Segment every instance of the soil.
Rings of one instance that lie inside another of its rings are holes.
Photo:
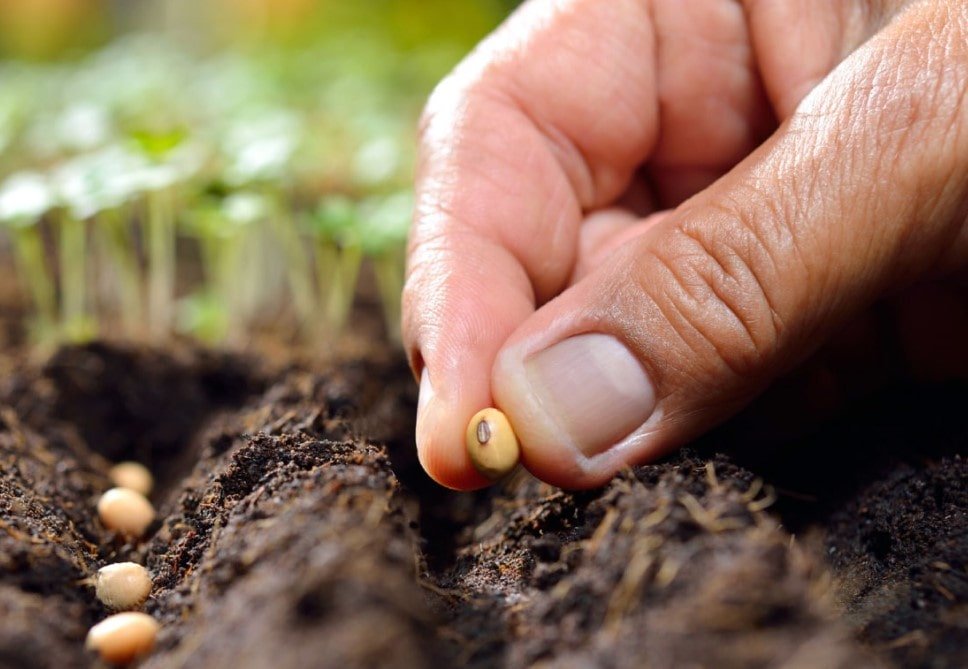
[[[964,419],[968,387],[944,386],[892,389],[810,435],[769,449],[748,447],[728,426],[665,461],[625,471],[602,490],[572,493],[548,487],[520,472],[491,490],[463,495],[440,489],[419,472],[412,441],[416,389],[404,362],[395,354],[374,352],[335,363],[269,363],[262,359],[177,345],[163,350],[96,344],[61,349],[44,363],[7,362],[0,380],[0,667],[95,667],[100,663],[82,649],[87,628],[106,615],[86,580],[102,564],[129,559],[148,565],[155,587],[144,609],[163,624],[157,647],[141,667],[585,667],[968,667],[968,424]],[[112,460],[144,461],[156,474],[158,519],[141,542],[127,542],[101,527],[93,510]]]

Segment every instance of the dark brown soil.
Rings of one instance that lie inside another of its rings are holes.
[[[813,435],[769,450],[749,448],[727,427],[666,462],[626,471],[602,490],[568,494],[519,474],[493,490],[463,495],[441,490],[421,475],[412,451],[415,387],[400,359],[379,356],[322,367],[307,364],[278,368],[252,359],[185,348],[162,352],[95,345],[61,350],[43,366],[21,365],[4,373],[0,386],[0,667],[92,667],[99,663],[81,649],[87,628],[106,614],[84,580],[102,564],[130,558],[148,565],[156,586],[144,609],[163,623],[157,649],[141,663],[146,667],[598,667],[968,667],[968,431],[964,417],[968,388],[952,386],[886,394]],[[158,520],[142,543],[126,543],[100,527],[93,509],[112,459],[145,461],[159,475]]]

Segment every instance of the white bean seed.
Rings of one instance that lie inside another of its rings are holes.
[[[132,537],[140,537],[155,518],[155,511],[152,505],[141,493],[125,488],[112,488],[104,493],[98,502],[97,507],[101,522],[108,529],[113,530]]]
[[[150,576],[146,568],[141,565],[131,562],[123,562],[105,566],[98,571],[95,582],[96,596],[107,607],[114,610],[126,610],[139,607],[146,599],[151,591],[152,583]]]
[[[143,465],[139,463],[130,461],[125,461],[117,464],[112,467],[109,472],[109,476],[114,485],[118,487],[130,489],[147,496],[151,493],[154,481],[151,472]]]
[[[86,648],[96,651],[104,661],[117,664],[129,663],[136,658],[149,652],[153,648],[160,625],[149,615],[138,612],[125,612],[110,616],[90,629],[86,641]]]

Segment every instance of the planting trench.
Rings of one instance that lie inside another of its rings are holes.
[[[601,491],[565,493],[518,474],[492,491],[461,495],[442,490],[422,476],[412,448],[415,387],[403,362],[383,353],[328,366],[273,363],[186,347],[155,351],[97,344],[63,349],[43,365],[6,363],[0,392],[0,667],[97,667],[97,660],[81,651],[87,628],[106,614],[83,580],[105,563],[130,559],[146,564],[156,583],[145,609],[163,624],[157,649],[140,664],[146,667],[660,667],[675,666],[752,667],[968,666],[968,477],[965,387],[936,388],[886,395],[809,438],[772,450],[743,448],[724,430],[665,462],[626,471]],[[159,479],[154,498],[160,517],[140,544],[125,544],[99,525],[93,510],[111,461],[125,458],[146,461]]]

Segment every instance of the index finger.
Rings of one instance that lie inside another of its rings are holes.
[[[417,181],[417,209],[412,234],[404,301],[404,339],[415,373],[422,378],[417,430],[418,455],[426,471],[442,485],[465,489],[487,484],[471,464],[462,444],[466,423],[476,411],[493,403],[489,384],[491,365],[503,342],[536,308],[563,289],[573,268],[582,213],[616,199],[655,144],[658,114],[651,62],[654,44],[646,3],[636,0],[575,0],[567,3],[529,2],[439,86],[429,102],[422,127],[421,157]]]

